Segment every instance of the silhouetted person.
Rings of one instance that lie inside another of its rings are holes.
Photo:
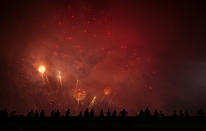
[[[26,117],[22,114],[21,114],[19,115],[18,116],[19,119],[25,118]]]
[[[155,109],[153,116],[154,118],[158,118],[159,116],[159,112],[156,110]]]
[[[66,117],[70,117],[70,110],[69,108],[66,112]]]
[[[84,113],[84,117],[88,117],[87,118],[89,117],[89,112],[88,108],[87,108]]]
[[[65,117],[64,113],[61,117],[60,115],[61,118],[65,118]]]
[[[204,112],[201,108],[198,112],[198,114],[201,119],[204,118],[205,113]]]
[[[34,118],[39,118],[39,113],[37,109],[34,114]]]
[[[16,111],[12,111],[12,113],[11,111],[9,116],[15,118],[13,117],[17,117]]]
[[[102,109],[100,112],[100,117],[104,117],[104,111]]]
[[[3,112],[4,111],[0,110],[0,119],[3,119],[4,114],[3,116]]]
[[[45,111],[43,110],[41,110],[40,114],[40,118],[45,118]]]
[[[107,117],[111,117],[111,113],[110,109],[108,109],[106,115]]]
[[[190,116],[188,111],[186,109],[185,114],[185,118],[187,118],[187,120]]]
[[[150,117],[151,115],[151,113],[148,107],[147,107],[145,111],[145,115],[146,117]]]
[[[60,116],[60,111],[58,110],[56,110],[55,115],[56,118],[59,118]]]
[[[54,118],[55,116],[55,111],[53,109],[51,112],[51,117]]]
[[[124,109],[120,112],[120,116],[122,117],[126,117],[127,114],[128,116],[128,112]]]
[[[0,118],[3,118],[3,110],[0,110]]]
[[[173,117],[176,118],[178,117],[177,111],[175,109],[173,112]]]
[[[84,116],[82,114],[82,112],[80,112],[79,117],[80,117]]]
[[[112,114],[112,117],[115,118],[117,117],[117,111],[115,109]]]
[[[184,118],[184,115],[183,110],[180,110],[180,115],[179,113],[180,118]]]
[[[8,111],[5,109],[3,112],[4,115],[3,115],[6,120],[8,117]]]
[[[27,115],[28,118],[33,118],[34,116],[34,111],[32,110],[30,110]]]
[[[166,116],[164,114],[161,110],[160,112],[160,117],[163,118]]]
[[[0,118],[3,119],[7,119],[8,117],[8,112],[5,108],[5,110],[0,110]]]
[[[90,117],[94,117],[94,110],[92,108],[90,112]]]
[[[141,109],[138,116],[139,116],[140,119],[143,119],[145,115],[144,111]]]

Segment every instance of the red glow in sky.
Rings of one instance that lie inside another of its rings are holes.
[[[205,43],[203,32],[205,31],[205,20],[201,12],[202,7],[191,9],[190,3],[178,3],[167,1],[161,1],[157,2],[148,0],[144,1],[122,1],[102,0],[98,1],[82,0],[66,0],[62,1],[55,1],[23,2],[19,7],[14,4],[7,3],[8,8],[3,9],[6,13],[2,21],[3,31],[6,36],[2,42],[6,45],[1,47],[2,64],[2,82],[0,107],[11,109],[15,109],[19,112],[27,112],[31,109],[44,109],[47,111],[58,108],[63,112],[68,108],[73,108],[74,115],[88,106],[92,99],[96,96],[95,102],[93,106],[96,110],[111,108],[115,109],[125,108],[134,115],[141,108],[148,106],[152,109],[157,109],[168,111],[172,108],[197,108],[205,105],[199,101],[203,101],[205,92],[204,73],[200,69],[205,69],[204,62],[204,47],[195,45],[194,43]],[[84,97],[79,104],[81,104],[81,110],[74,98],[74,92],[76,80],[79,80],[79,87],[84,90]],[[38,71],[47,73],[48,84],[43,83]],[[59,89],[59,84],[56,75],[61,69],[61,81],[62,85]],[[43,63],[46,67],[38,67]],[[104,108],[99,105],[106,105]],[[198,87],[198,91],[193,87]]]

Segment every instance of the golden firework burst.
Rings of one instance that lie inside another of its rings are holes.
[[[106,95],[110,95],[111,93],[111,89],[109,88],[105,88],[104,91],[105,96]]]
[[[78,103],[83,100],[85,99],[86,95],[86,91],[84,89],[80,88],[75,88],[73,92],[73,96]]]

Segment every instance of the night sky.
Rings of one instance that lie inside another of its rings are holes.
[[[6,108],[10,111],[16,110],[19,113],[25,113],[32,109],[44,109],[48,111],[59,108],[61,112],[65,112],[67,108],[71,108],[73,115],[89,106],[93,98],[96,97],[93,107],[97,112],[102,108],[106,110],[108,108],[120,110],[122,108],[126,108],[131,115],[135,113],[142,108],[149,107],[153,110],[156,109],[169,113],[174,109],[185,109],[193,112],[200,108],[206,109],[206,41],[206,2],[186,0],[43,0],[0,0],[0,7],[0,109]],[[77,80],[78,80],[78,88],[82,90],[85,94],[85,98],[79,101],[74,98],[74,94]],[[38,69],[42,65],[46,68],[46,72],[42,76]],[[59,72],[61,72],[61,85],[58,79]]]

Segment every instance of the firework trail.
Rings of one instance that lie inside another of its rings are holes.
[[[41,65],[42,66],[39,66],[38,70],[41,74],[42,76],[42,80],[44,78],[44,74],[46,70],[45,66]]]
[[[76,90],[78,87],[78,79],[76,82]]]
[[[46,74],[46,67],[44,65],[40,65],[38,69],[38,70],[41,74],[42,78],[42,81],[46,83],[47,82],[49,85],[49,81],[48,78]],[[46,79],[46,82],[45,81]]]
[[[62,79],[61,72],[59,70],[57,78],[59,83],[60,88],[62,88]]]
[[[89,110],[92,109],[93,106],[95,102],[96,98],[96,96],[94,96],[90,104],[89,105]]]

